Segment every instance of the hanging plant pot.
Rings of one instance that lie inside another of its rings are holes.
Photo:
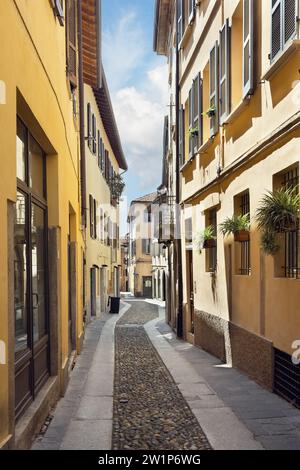
[[[208,240],[204,240],[203,245],[203,249],[207,249],[216,247],[216,240],[214,239],[206,239]]]
[[[250,232],[246,230],[242,230],[235,233],[234,234],[234,241],[237,242],[246,242],[250,240]]]

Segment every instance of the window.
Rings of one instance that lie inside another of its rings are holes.
[[[192,219],[191,217],[185,220],[185,242],[187,246],[191,246],[193,242],[193,232],[192,223]]]
[[[217,241],[213,239],[213,243],[205,250],[206,252],[206,270],[209,272],[215,272],[217,267]],[[206,226],[210,226],[213,228],[214,236],[217,237],[217,211],[216,209],[212,209],[208,211],[206,218]]]
[[[96,122],[96,118],[94,114],[92,116],[92,151],[96,156],[97,150],[97,135]]]
[[[296,36],[297,28],[297,9],[296,0],[272,0],[271,11],[271,52],[270,57],[271,61],[284,49],[286,45],[290,40]]]
[[[196,0],[188,0],[189,4],[189,23],[190,25],[193,21],[195,17],[196,7]]]
[[[243,97],[245,97],[253,92],[254,82],[254,0],[243,0]]]
[[[210,109],[214,110],[211,118],[210,119],[210,133],[211,137],[215,136],[219,129],[219,102],[218,104],[219,98],[219,75],[218,54],[218,41],[210,52],[210,67],[209,71],[210,79]]]
[[[92,239],[97,239],[97,203],[95,199],[90,195],[89,198],[90,222],[90,235]]]
[[[230,112],[230,32],[229,21],[227,18],[226,22],[220,32],[219,60],[219,71],[220,75],[219,94],[220,92],[219,100],[220,106],[219,110],[220,114],[220,124],[224,124],[223,123]]]
[[[236,273],[242,275],[249,275],[251,271],[250,252],[250,240],[235,243],[236,267]],[[235,214],[240,215],[245,215],[250,214],[250,196],[249,189],[241,194],[235,197]]]
[[[151,249],[151,240],[149,239],[142,239],[142,253],[146,255],[150,255]]]
[[[100,132],[98,129],[97,136],[97,146],[98,166],[100,170],[102,165],[101,158],[102,147],[101,142]]]
[[[184,9],[185,5],[184,4],[184,0],[177,0],[177,27],[178,45],[179,45],[183,36],[184,28]]]
[[[179,156],[181,165],[183,165],[185,161],[185,142],[184,138],[185,128],[185,118],[184,109],[182,105],[181,104],[179,111],[179,130],[178,128],[179,136]]]
[[[192,88],[189,93],[189,157],[191,157],[197,153],[198,149],[202,142],[202,81],[200,73],[199,73],[193,82]]]
[[[284,273],[285,277],[290,278],[299,278],[300,271],[299,268],[299,226],[297,229],[288,231],[284,233],[285,259]],[[282,185],[287,188],[294,188],[299,190],[299,167],[297,166],[292,168],[285,172],[282,176]]]
[[[54,0],[54,12],[58,19],[61,26],[65,25],[64,24],[64,17],[63,4],[63,0]]]
[[[92,151],[92,119],[91,106],[89,102],[87,105],[87,132],[88,146]]]
[[[77,34],[76,1],[74,0],[68,0],[66,4],[67,6],[66,16],[67,18],[67,28],[66,32],[67,44],[67,71],[70,82],[73,87],[77,87]]]

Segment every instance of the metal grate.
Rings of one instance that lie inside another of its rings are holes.
[[[285,241],[285,264],[284,269],[286,278],[300,278],[300,271],[298,257],[299,259],[299,227],[296,228],[298,229],[289,231],[284,233]],[[299,170],[298,165],[283,174],[283,178],[282,185],[286,188],[292,188],[299,189]]]
[[[211,273],[212,272],[216,271],[217,265],[217,239],[215,245],[215,246],[208,248],[208,269]],[[214,236],[217,237],[217,213],[216,209],[213,209],[209,211],[208,224],[212,226],[214,230]]]
[[[242,242],[241,243],[241,249],[240,270],[240,274],[245,275],[249,275],[250,273],[251,268],[250,263],[250,241],[244,241]],[[250,197],[249,190],[242,195],[241,196],[241,203],[240,207],[241,211],[241,215],[251,214],[250,213]]]
[[[295,406],[300,407],[300,364],[298,365],[293,364],[292,359],[290,355],[284,352],[274,348],[274,392],[288,400]]]

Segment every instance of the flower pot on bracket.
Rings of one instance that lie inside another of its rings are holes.
[[[207,249],[216,247],[216,240],[214,239],[207,239],[209,240],[205,240],[203,244],[203,249]]]
[[[250,240],[250,232],[246,230],[242,230],[240,231],[235,233],[234,236],[234,241],[237,242],[246,242]]]

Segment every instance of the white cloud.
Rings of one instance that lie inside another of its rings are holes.
[[[141,26],[136,11],[132,10],[124,13],[119,19],[119,23],[112,23],[112,27],[104,35],[104,62],[116,118],[125,155],[128,162],[129,170],[126,179],[128,183],[127,191],[130,198],[134,192],[135,196],[141,195],[146,191],[154,191],[161,181],[163,136],[163,123],[164,117],[168,112],[167,66],[164,59],[151,53],[152,44]]]
[[[137,20],[137,14],[133,9],[123,14],[118,23],[112,22],[113,27],[107,30],[103,34],[103,54],[106,72],[109,79],[109,85],[111,90],[116,90],[133,78],[134,72],[138,67],[143,58],[145,53],[145,39],[143,31]]]

